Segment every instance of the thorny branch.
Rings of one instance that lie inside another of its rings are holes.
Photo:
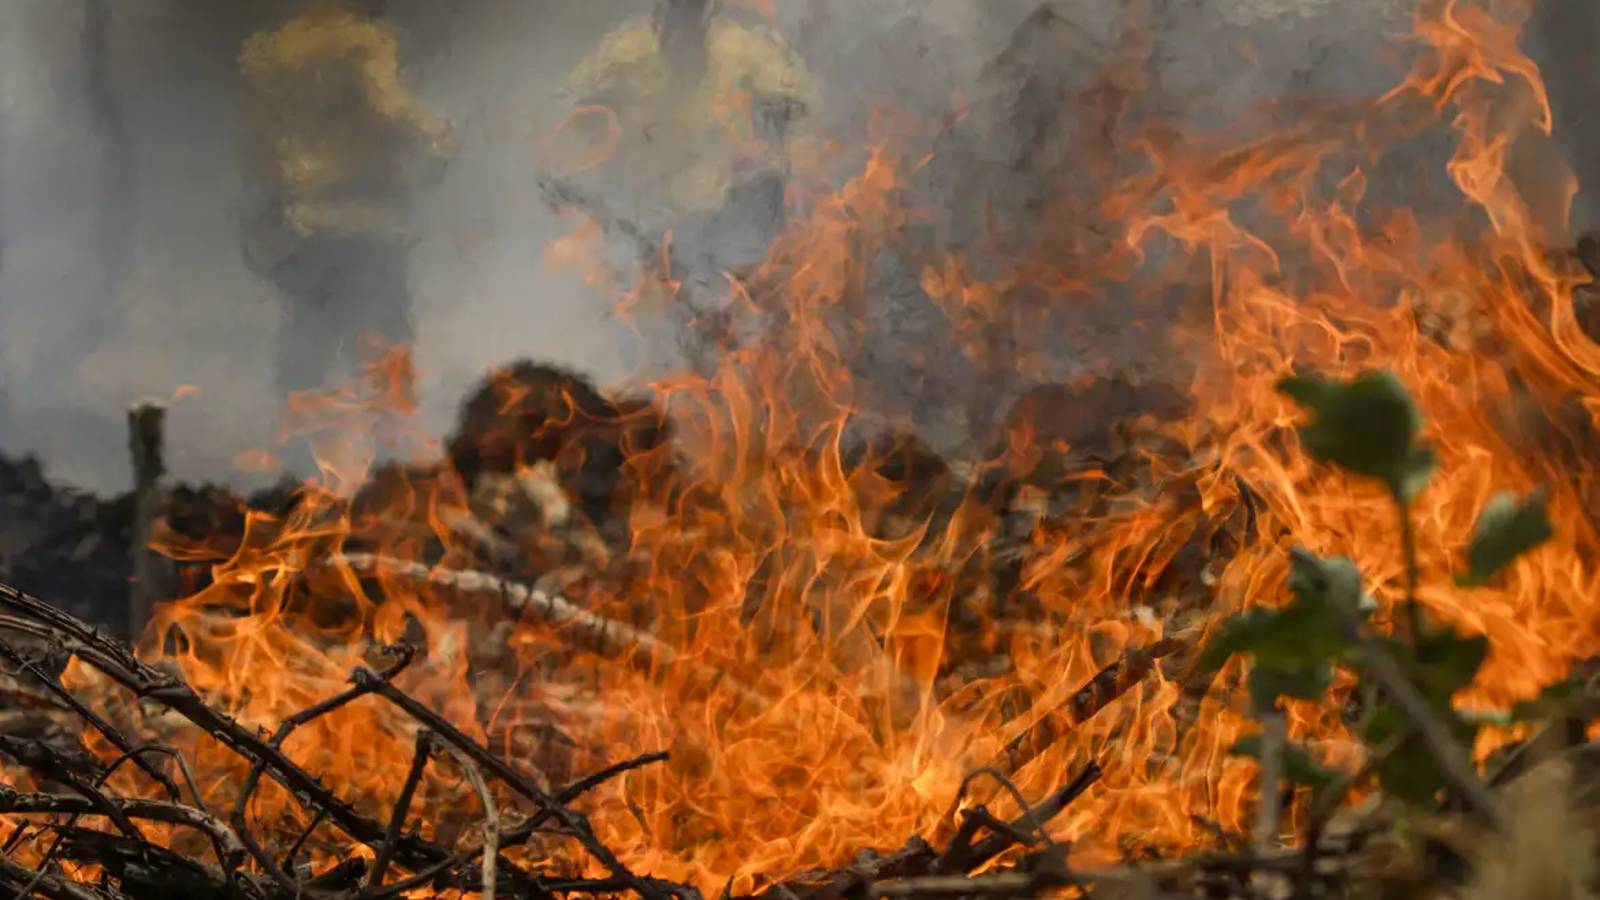
[[[132,900],[184,890],[274,898],[349,895],[375,900],[435,884],[476,885],[486,898],[507,884],[519,896],[630,892],[648,900],[698,900],[694,888],[632,873],[597,837],[585,817],[567,806],[579,796],[617,775],[666,759],[666,753],[651,753],[621,762],[552,793],[391,682],[411,658],[407,653],[382,673],[357,667],[350,688],[285,720],[270,738],[210,707],[182,678],[140,662],[127,647],[33,597],[0,584],[0,629],[31,635],[76,656],[137,697],[164,705],[251,763],[251,771],[227,821],[209,812],[196,789],[193,808],[178,801],[114,797],[99,787],[116,767],[155,752],[175,756],[192,784],[178,751],[158,745],[137,747],[120,733],[113,741],[124,753],[111,767],[66,756],[37,742],[13,740],[7,753],[77,793],[22,792],[0,785],[0,812],[16,815],[64,814],[72,818],[54,827],[60,837],[38,870],[7,860],[0,867],[0,886],[66,900]],[[767,896],[803,895],[820,900],[868,887],[867,896],[909,896],[967,883],[971,894],[997,894],[1004,885],[1038,888],[1064,882],[1064,849],[1046,839],[1041,852],[1033,835],[1100,776],[1092,764],[1062,789],[1031,806],[1018,794],[1023,813],[1010,823],[975,811],[956,845],[941,854],[919,838],[875,863],[807,876],[775,886]],[[421,726],[409,777],[385,824],[367,819],[285,755],[280,746],[294,729],[369,693],[378,696],[406,713]],[[296,876],[292,860],[307,836],[301,835],[280,866],[244,816],[253,790],[263,775],[280,783],[321,822],[326,820],[377,851],[372,868],[352,859],[317,877]],[[436,745],[457,756],[484,809],[482,846],[454,853],[405,830],[412,797]],[[600,880],[529,876],[514,865],[501,870],[500,848],[521,844],[551,821],[558,824],[612,874]],[[182,826],[205,834],[217,850],[219,870],[148,842],[132,823],[136,819]],[[120,888],[82,886],[51,870],[51,857],[58,848],[66,859],[96,862],[119,880]],[[484,778],[491,775],[537,806],[518,826],[502,828],[505,815]],[[1015,869],[970,880],[965,876],[1018,844],[1029,851]],[[79,816],[105,816],[118,823],[120,835],[74,827]],[[522,598],[570,622],[573,618],[546,596]],[[381,881],[394,863],[414,874],[388,885]],[[588,623],[603,642],[617,639],[606,623]],[[254,859],[266,878],[238,871],[245,859]],[[86,719],[95,714],[75,699],[67,705]]]
[[[244,814],[252,789],[263,774],[280,783],[305,807],[381,854],[415,872],[431,870],[430,880],[477,856],[453,853],[404,829],[405,809],[397,808],[387,826],[365,817],[284,754],[280,744],[295,728],[369,693],[377,693],[413,716],[476,767],[483,768],[538,804],[540,811],[523,826],[500,835],[499,808],[486,805],[486,847],[528,837],[542,817],[559,820],[622,884],[646,898],[694,895],[693,889],[632,875],[594,835],[584,818],[564,805],[602,781],[665,755],[654,755],[613,767],[552,795],[388,682],[410,659],[408,654],[382,673],[360,668],[350,689],[289,718],[270,739],[212,708],[183,679],[143,663],[124,645],[36,598],[0,583],[0,629],[39,638],[84,661],[139,698],[153,701],[175,712],[252,764],[251,775],[227,823],[207,811],[196,792],[197,809],[172,801],[112,798],[97,787],[110,770],[100,772],[95,785],[73,772],[98,766],[59,753],[38,742],[12,739],[7,752],[25,766],[41,767],[45,779],[72,787],[77,796],[22,792],[0,786],[0,813],[102,815],[116,823],[123,837],[61,825],[56,830],[68,840],[68,854],[111,855],[128,878],[161,880],[161,871],[177,866],[170,874],[231,893],[232,871],[249,855],[272,880],[266,885],[251,880],[254,892],[294,897],[319,890],[320,878],[302,883],[283,870],[249,828]],[[146,841],[132,821],[139,818],[191,827],[206,834],[217,848],[221,871],[175,856]],[[59,841],[36,871],[8,861],[0,879],[16,893],[44,892],[47,896],[73,898],[116,896],[73,884],[48,871]],[[110,740],[125,752],[119,761],[142,761],[147,752],[119,734]],[[540,882],[512,869],[517,889],[529,895],[549,894]],[[498,877],[494,861],[486,861],[482,871],[490,893]],[[67,705],[88,721],[95,713],[74,700]],[[427,752],[419,749],[417,778]],[[95,719],[96,730],[115,730]]]

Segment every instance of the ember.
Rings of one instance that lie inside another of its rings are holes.
[[[1551,99],[1519,36],[1531,9],[1521,0],[1426,0],[1415,13],[1404,80],[1367,99],[1283,101],[1210,129],[1141,106],[1155,7],[1123,3],[1094,86],[1074,94],[1021,64],[1040,42],[1079,40],[1049,7],[1027,19],[986,76],[1022,82],[1035,123],[967,105],[936,123],[885,110],[860,148],[804,131],[815,87],[770,23],[772,5],[671,1],[652,24],[620,29],[585,63],[563,142],[596,119],[604,131],[549,188],[553,204],[584,217],[548,254],[605,291],[642,337],[670,328],[691,362],[612,392],[561,366],[520,359],[483,376],[442,442],[419,419],[419,365],[409,345],[370,340],[350,381],[292,393],[281,421],[286,445],[309,448],[321,475],[266,496],[170,485],[150,466],[134,497],[112,506],[52,498],[36,470],[1,461],[0,621],[8,707],[0,716],[0,885],[48,897],[606,895],[806,898],[940,896],[1591,896],[1596,829],[1597,609],[1600,352],[1589,307],[1596,244],[1566,225],[1577,181],[1557,160]],[[683,230],[600,203],[607,177],[640,182],[638,132],[676,115],[706,118],[685,134],[716,149],[644,211],[677,204]],[[936,182],[985,142],[984,116],[1071,145],[971,179],[982,200],[953,209]],[[174,582],[128,645],[86,622],[109,602],[101,571],[152,590],[145,536]],[[748,259],[714,240],[777,182],[784,197],[763,251]],[[349,15],[328,20],[384,53],[372,69],[405,122],[390,40]],[[63,533],[80,548],[64,558],[34,551],[27,527]]]

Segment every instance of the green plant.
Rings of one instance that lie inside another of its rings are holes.
[[[1450,697],[1473,680],[1487,653],[1487,640],[1431,621],[1416,598],[1418,575],[1416,538],[1411,524],[1410,503],[1424,488],[1436,462],[1432,451],[1419,440],[1422,417],[1405,388],[1392,374],[1377,371],[1344,381],[1305,376],[1286,378],[1278,387],[1311,415],[1299,431],[1303,447],[1316,459],[1381,483],[1395,504],[1407,573],[1405,597],[1399,605],[1400,634],[1380,634],[1368,620],[1376,605],[1362,590],[1362,575],[1348,558],[1325,559],[1298,548],[1291,550],[1290,603],[1278,608],[1255,607],[1229,620],[1205,648],[1201,662],[1214,671],[1238,654],[1252,659],[1247,681],[1253,711],[1269,728],[1280,726],[1282,698],[1323,700],[1338,668],[1353,672],[1365,707],[1356,730],[1371,752],[1371,769],[1388,795],[1419,803],[1431,802],[1447,787],[1487,814],[1490,807],[1465,755],[1482,723],[1466,718],[1453,708]],[[1551,537],[1544,492],[1536,491],[1522,501],[1510,494],[1497,495],[1480,514],[1458,583],[1465,586],[1483,585],[1518,557]],[[1274,771],[1319,793],[1348,790],[1357,775],[1332,772],[1317,765],[1303,747],[1277,746]],[[1234,752],[1264,757],[1267,743],[1260,734],[1240,741]],[[1536,714],[1543,708],[1533,703],[1520,710]]]

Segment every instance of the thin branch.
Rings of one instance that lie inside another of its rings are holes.
[[[414,793],[419,784],[427,762],[432,753],[432,739],[430,731],[422,731],[417,735],[414,755],[404,783],[394,804],[384,838],[367,880],[369,886],[379,885],[393,856],[393,851],[397,844],[397,839],[404,827]]]
[[[1474,769],[1465,751],[1455,740],[1421,693],[1410,681],[1398,662],[1376,641],[1361,631],[1357,622],[1346,621],[1347,633],[1362,651],[1368,669],[1401,708],[1439,766],[1441,775],[1472,812],[1502,834],[1507,832],[1507,821]]]
[[[1257,816],[1252,840],[1256,850],[1264,853],[1274,848],[1278,841],[1283,804],[1282,782],[1284,775],[1287,738],[1287,722],[1285,713],[1277,708],[1261,715],[1263,726],[1260,760],[1260,783]]]
[[[1059,790],[1025,812],[1011,823],[1013,833],[1025,833],[1039,831],[1098,781],[1103,772],[1097,763],[1091,762],[1070,781]],[[978,844],[968,858],[969,871],[977,869],[1015,844],[1012,834],[996,833]]]
[[[356,683],[367,682],[374,693],[383,697],[435,732],[443,742],[465,753],[474,761],[557,819],[579,842],[583,847],[615,877],[629,879],[635,891],[648,900],[662,900],[663,896],[655,886],[643,881],[627,869],[615,855],[596,838],[585,817],[568,809],[526,776],[473,740],[440,715],[364,667],[358,667],[351,676]]]
[[[480,800],[485,815],[481,876],[481,895],[484,900],[494,900],[496,887],[496,866],[498,854],[499,822],[498,808],[479,768],[466,753],[453,747],[451,751]]]
[[[132,756],[135,764],[167,792],[169,799],[176,801],[180,796],[177,786],[167,774],[137,755],[135,745],[114,726],[78,700],[56,679],[6,641],[0,638],[0,656],[27,671],[49,691],[98,732],[123,754]]]
[[[371,692],[365,685],[355,685],[348,689],[286,718],[270,738],[269,745],[275,748],[281,748],[286,739],[300,726],[333,712]],[[260,778],[266,769],[266,760],[257,760],[249,772],[235,804],[232,817],[237,820],[242,818],[246,812],[249,800],[257,787]],[[408,645],[399,645],[396,649],[400,657],[378,675],[384,680],[390,680],[404,670],[415,657],[416,649]]]
[[[326,818],[325,812],[319,810],[312,818],[311,822],[302,831],[295,841],[285,853],[281,867],[287,872],[293,872],[296,865],[295,861],[300,851],[310,837]]]
[[[0,616],[0,628],[15,630],[56,641],[133,694],[162,704],[252,763],[265,761],[267,774],[283,786],[305,807],[326,812],[330,821],[357,840],[372,847],[384,836],[384,825],[366,817],[251,729],[206,704],[189,684],[178,677],[139,661],[126,646],[67,614],[6,584],[0,584],[0,608],[15,614]],[[407,866],[420,868],[450,857],[446,850],[413,834],[402,839],[400,851]]]
[[[122,817],[180,825],[200,831],[224,849],[224,857],[218,860],[225,868],[234,868],[243,857],[245,850],[238,837],[225,823],[215,817],[181,804],[154,800],[105,798]],[[103,808],[97,801],[81,796],[36,792],[20,792],[0,785],[0,813],[23,814],[63,814],[77,816],[105,814]]]
[[[412,876],[392,884],[361,892],[362,900],[383,900],[426,885],[444,873],[474,860],[484,851],[479,847],[460,852],[450,858],[415,872]],[[586,792],[613,778],[644,765],[669,759],[669,754],[664,751],[645,755],[616,764],[575,782],[557,793],[555,798],[563,805],[568,804]],[[525,841],[542,825],[549,820],[551,814],[542,810],[532,818],[502,835],[501,844],[511,846]],[[621,887],[627,885],[609,878],[606,883]],[[545,883],[545,889],[554,892],[558,890]]]
[[[683,667],[696,678],[703,690],[717,685],[740,696],[745,701],[761,702],[761,695],[749,687],[732,681],[725,672],[684,657],[673,647],[650,633],[582,608],[564,598],[480,571],[429,567],[425,564],[371,554],[347,553],[341,559],[356,571],[406,579],[438,588],[447,588],[465,595],[488,595],[500,598],[508,610],[518,615],[529,614],[602,657],[635,659],[640,666]]]
[[[49,900],[122,900],[123,894],[104,888],[96,888],[71,881],[49,873],[45,869],[33,870],[5,858],[0,858],[0,886],[8,887],[15,898],[26,898],[35,892],[43,894]]]
[[[1051,710],[1007,744],[1000,754],[990,765],[1012,776],[1071,731],[1127,692],[1149,674],[1157,660],[1180,649],[1183,643],[1173,640],[1162,640],[1150,647],[1131,650],[1096,674],[1059,708]]]

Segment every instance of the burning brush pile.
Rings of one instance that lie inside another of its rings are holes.
[[[1292,126],[1185,135],[1135,112],[1141,29],[1136,15],[1076,124],[1122,149],[1034,160],[1019,227],[961,234],[918,202],[920,179],[963,152],[960,116],[929,132],[907,125],[850,162],[852,177],[791,185],[791,218],[759,262],[730,272],[714,299],[676,270],[669,242],[634,273],[605,272],[628,316],[690,319],[702,362],[630,395],[605,394],[569,372],[527,361],[492,374],[464,404],[454,434],[440,446],[410,428],[412,365],[405,347],[376,348],[360,380],[294,396],[285,420],[325,464],[319,480],[246,502],[220,491],[169,491],[150,535],[180,584],[131,649],[45,601],[0,587],[0,653],[7,662],[0,884],[56,898],[564,895],[843,897],[1087,895],[1109,897],[1593,897],[1597,673],[1595,415],[1600,406],[1600,348],[1584,325],[1591,276],[1535,196],[1570,198],[1570,180],[1550,189],[1549,108],[1537,67],[1517,48],[1518,5],[1461,2],[1418,13],[1411,75],[1376,100],[1295,110]],[[995,427],[969,451],[939,450],[891,416],[896,390],[869,361],[884,347],[885,280],[912,283],[947,347],[911,338],[914,375],[1041,381],[990,417]],[[1087,363],[1064,378],[1042,378],[1051,343],[1100,304],[1112,304],[1160,358],[1132,376]],[[562,260],[601,264],[605,221],[589,217],[559,249]],[[1396,148],[1443,134],[1449,162],[1418,176]]]

